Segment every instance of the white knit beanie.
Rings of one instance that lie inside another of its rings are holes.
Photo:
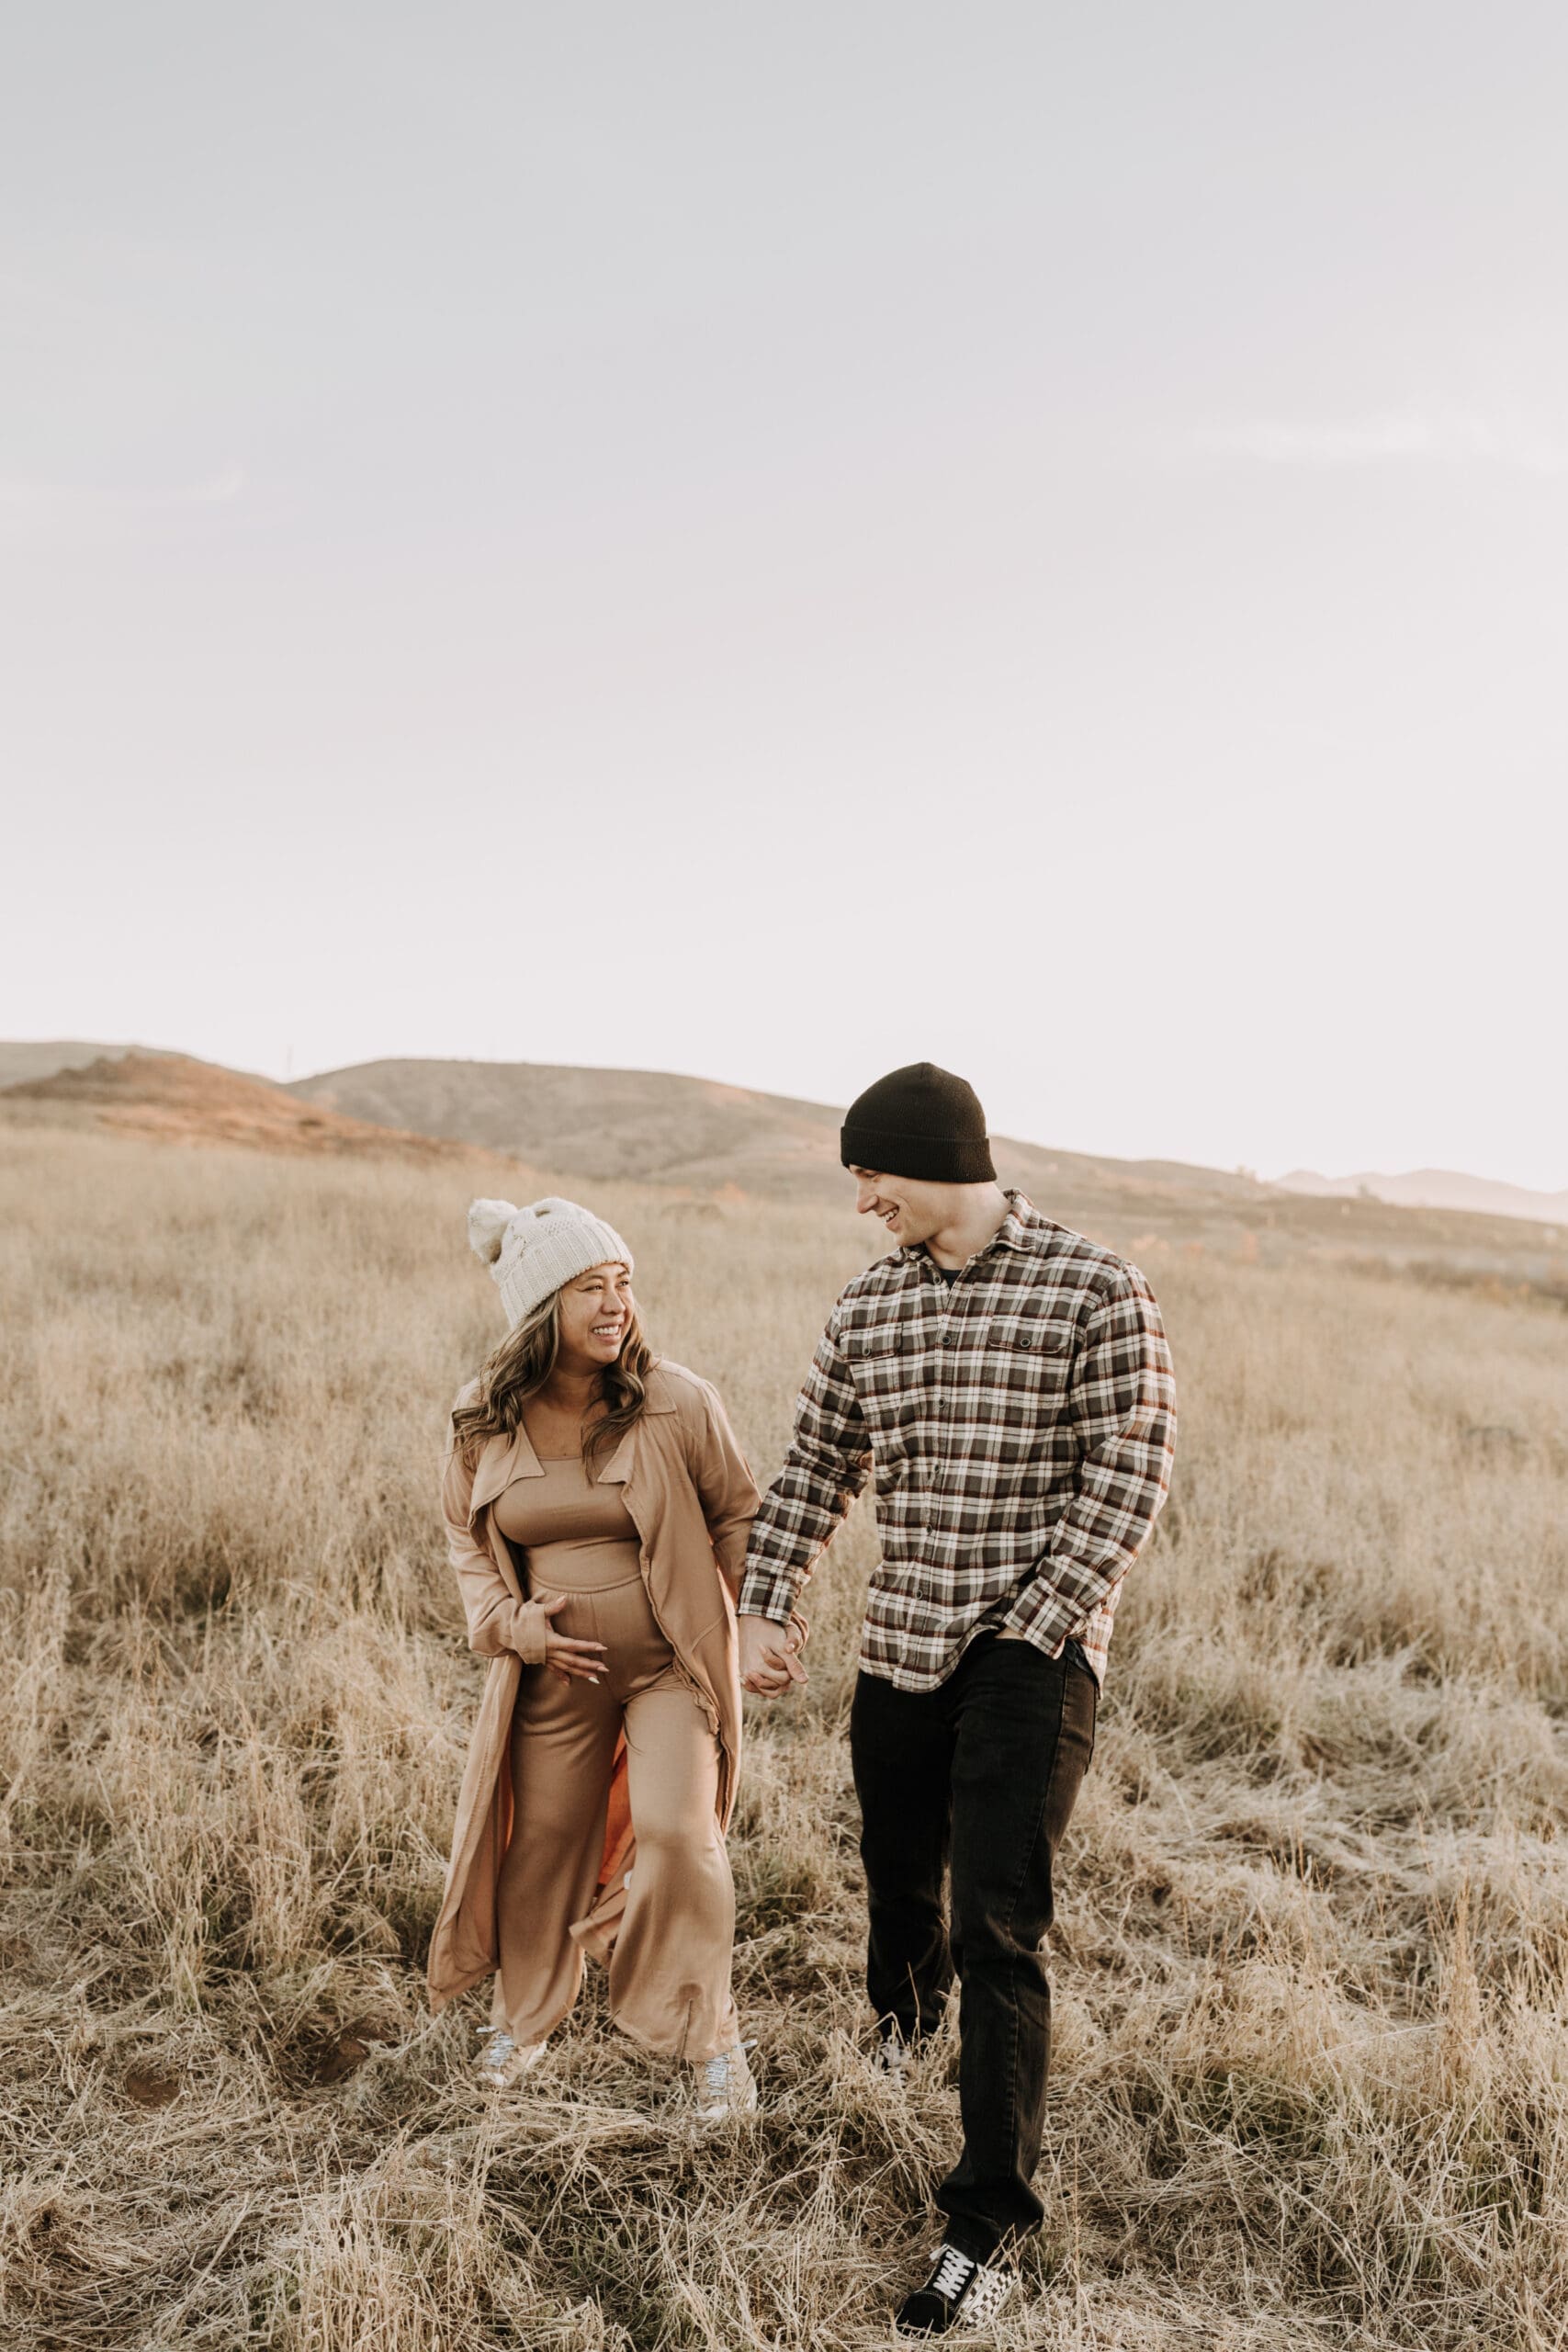
[[[490,1266],[511,1327],[514,1328],[531,1309],[565,1284],[602,1262],[617,1261],[633,1271],[632,1253],[613,1227],[580,1205],[559,1197],[547,1197],[523,1208],[496,1199],[475,1199],[467,1214],[470,1248]]]

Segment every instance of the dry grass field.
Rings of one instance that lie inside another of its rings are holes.
[[[662,2074],[607,2031],[594,1989],[529,2085],[487,2108],[466,2074],[479,1996],[431,2021],[421,1977],[479,1666],[468,1656],[434,1510],[444,1408],[497,1330],[493,1294],[462,1243],[463,1166],[276,1158],[35,1127],[3,1137],[3,2033],[0,2343],[32,2352],[254,2346],[272,2352],[626,2352],[887,2345],[886,2299],[930,2240],[925,2198],[954,2143],[952,2049],[938,2048],[906,2100],[869,2073],[858,1988],[861,1908],[843,1727],[871,1528],[858,1514],[811,1587],[811,1688],[791,1707],[753,1702],[734,1852],[740,1911],[738,1985],[765,2098],[756,2127],[694,2138]],[[1145,1255],[1172,1329],[1184,1416],[1175,1497],[1121,1611],[1100,1740],[1068,1852],[1054,1962],[1059,2029],[1043,2188],[1051,2213],[1000,2347],[1557,2346],[1568,2342],[1568,1327],[1559,1305],[1305,1265],[1229,1262],[1156,1247]],[[649,1336],[722,1386],[761,1476],[778,1459],[795,1383],[827,1303],[869,1246],[846,1207],[683,1203],[610,1185],[592,1196],[634,1239]]]

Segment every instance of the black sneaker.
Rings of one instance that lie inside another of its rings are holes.
[[[896,2325],[903,2333],[934,2335],[965,2332],[987,2324],[998,2314],[1011,2290],[1014,2277],[1008,2269],[982,2264],[945,2240],[937,2250],[930,2275],[920,2288],[907,2297],[897,2313]]]

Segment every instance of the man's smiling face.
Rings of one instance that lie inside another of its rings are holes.
[[[855,1166],[850,1171],[856,1181],[856,1207],[859,1214],[875,1216],[883,1222],[892,1240],[900,1247],[914,1247],[925,1242],[944,1227],[952,1213],[953,1187],[888,1175]]]

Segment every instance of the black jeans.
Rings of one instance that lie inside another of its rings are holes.
[[[851,1718],[852,1761],[861,1808],[869,1913],[867,1990],[882,2027],[912,2041],[935,2029],[954,1974],[961,1981],[959,2099],[964,2143],[958,2162],[936,2192],[953,2243],[982,2261],[1038,2226],[1044,2210],[1032,2185],[1042,2143],[1051,1999],[1043,1944],[1053,1917],[1053,1865],[1092,1752],[1098,1689],[1091,1672],[1069,1654],[1052,1661],[1028,1642],[985,1634],[973,1643],[950,1678],[931,1692],[908,1693],[863,1671],[857,1681]],[[951,1928],[942,1917],[943,1875],[951,1860]]]

